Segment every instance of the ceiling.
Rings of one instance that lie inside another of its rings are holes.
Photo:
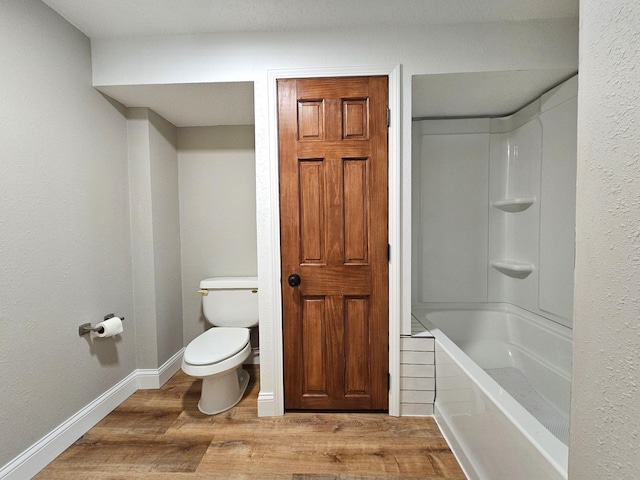
[[[42,0],[89,37],[95,39],[105,38],[226,32],[277,31],[308,29],[331,29],[351,27],[394,27],[477,22],[495,22],[577,17],[579,0],[493,0],[486,2],[467,0],[404,0],[400,3],[388,0],[91,0]],[[496,116],[513,112],[575,72],[568,70],[538,70],[530,71],[415,76],[412,82],[413,100],[412,117]],[[241,125],[254,123],[253,83],[249,82],[231,83],[158,85],[124,85],[99,87],[101,91],[128,107],[149,107],[179,127],[214,125]]]
[[[146,107],[150,108],[176,126],[181,127],[226,125],[250,125],[255,123],[254,116],[254,99],[253,82],[233,82],[227,83],[166,84],[160,85],[129,85],[105,86],[97,87],[100,91],[128,107]]]
[[[496,117],[503,116],[513,113],[537,98],[542,94],[575,74],[575,69],[541,69],[531,70],[463,73],[432,75],[417,75],[412,78],[412,118]]]

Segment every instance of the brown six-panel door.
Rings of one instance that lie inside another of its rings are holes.
[[[278,97],[280,189],[285,409],[358,410],[388,410],[388,222],[387,113],[388,77],[335,78],[278,80]]]

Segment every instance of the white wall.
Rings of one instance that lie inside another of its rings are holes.
[[[640,62],[640,3],[635,0],[604,2],[597,0],[581,0],[579,119],[578,136],[577,215],[577,250],[576,254],[573,379],[569,475],[571,479],[636,479],[640,470],[640,437],[637,432],[640,413],[640,211],[640,83],[638,69]]]
[[[178,152],[180,179],[180,211],[182,258],[182,285],[184,320],[184,341],[185,345],[207,328],[201,309],[201,295],[197,293],[200,280],[214,276],[257,276],[256,205],[254,127],[250,125],[184,128],[178,129]]]
[[[2,386],[0,390],[0,467],[17,455],[132,372],[136,368],[129,215],[126,120],[124,114],[91,87],[90,40],[37,0],[6,0],[0,3],[0,238],[0,363]],[[96,323],[108,312],[126,316],[123,334],[116,338],[96,340],[78,336],[78,325],[87,322]]]
[[[267,78],[269,69],[402,64],[402,171],[411,172],[411,78],[414,74],[577,67],[577,22],[573,19],[525,22],[453,25],[401,28],[290,32],[233,33],[110,39],[95,39],[92,43],[94,82],[96,86],[239,81],[254,81],[256,164],[258,267],[260,283],[261,392],[267,400],[282,377],[275,370],[276,323],[281,321],[272,314],[279,298],[273,259],[279,245],[274,243],[272,200],[278,193],[271,183],[270,160],[270,109]],[[400,315],[404,333],[410,333],[411,273],[411,174],[403,174],[401,181],[403,219],[391,219],[400,222],[402,230],[401,245],[392,245],[392,250],[400,256],[402,264],[402,311]],[[276,412],[268,401],[258,403],[261,414]]]
[[[357,28],[337,30],[312,30],[281,32],[228,32],[215,34],[154,36],[130,38],[94,39],[92,45],[94,85],[120,85],[250,81],[264,76],[266,70],[274,68],[393,64],[400,63],[407,69],[403,73],[405,86],[411,89],[411,76],[418,73],[443,73],[473,71],[513,70],[535,68],[563,68],[577,65],[577,19],[552,20],[483,24],[440,25],[378,28]]]

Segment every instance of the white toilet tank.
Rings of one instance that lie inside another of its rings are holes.
[[[252,327],[258,325],[258,277],[215,277],[200,281],[200,289],[208,291],[203,297],[203,310],[205,317],[212,325],[226,327]]]

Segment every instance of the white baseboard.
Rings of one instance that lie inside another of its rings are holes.
[[[11,480],[22,480],[31,478],[41,470],[137,390],[142,389],[160,388],[180,367],[184,348],[174,355],[158,369],[137,369],[71,417],[0,469],[0,479]]]
[[[180,369],[184,351],[184,347],[168,360],[158,369],[138,369],[137,371],[138,389],[156,389],[161,387],[165,383]]]
[[[137,372],[135,371],[75,414],[3,467],[0,471],[0,478],[8,480],[23,480],[32,477],[41,470],[114,409],[138,389],[137,382]]]
[[[275,397],[273,392],[266,392],[260,391],[258,395],[257,405],[258,413],[258,417],[279,416],[276,407],[275,401]]]

